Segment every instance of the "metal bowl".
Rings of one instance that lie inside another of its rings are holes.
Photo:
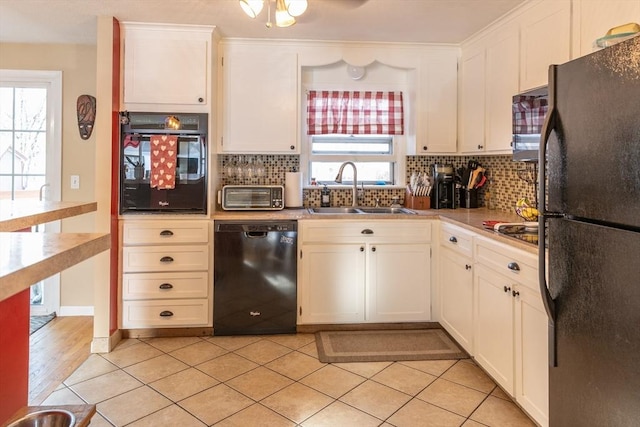
[[[76,422],[76,418],[73,413],[62,409],[48,409],[30,413],[24,416],[8,425],[7,427],[73,427]]]

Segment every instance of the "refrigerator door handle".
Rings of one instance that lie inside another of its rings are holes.
[[[556,317],[555,304],[547,285],[546,276],[546,222],[547,218],[558,217],[558,214],[552,213],[546,211],[546,150],[551,132],[555,129],[557,122],[557,111],[555,101],[555,84],[556,66],[552,64],[549,68],[549,109],[541,133],[541,140],[539,146],[539,174],[538,199],[541,206],[539,218],[538,237],[539,244],[538,251],[538,258],[539,284],[541,295],[548,319],[548,340],[549,364],[553,367],[557,366],[555,323]]]

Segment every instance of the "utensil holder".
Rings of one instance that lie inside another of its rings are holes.
[[[478,208],[478,193],[477,189],[472,189],[460,188],[459,191],[460,208]]]
[[[431,201],[430,197],[426,196],[416,196],[412,195],[408,190],[405,195],[404,206],[410,209],[421,210],[425,210],[430,209],[431,205]]]

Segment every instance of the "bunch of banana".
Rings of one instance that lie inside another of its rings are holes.
[[[539,211],[535,207],[531,206],[531,202],[525,197],[520,199],[516,203],[516,213],[521,217],[527,221],[537,221],[539,215]]]

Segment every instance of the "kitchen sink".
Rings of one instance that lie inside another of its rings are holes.
[[[357,208],[363,212],[361,213],[370,214],[415,214],[415,212],[405,208],[401,207],[363,207]]]
[[[404,207],[315,207],[313,208],[309,208],[309,212],[313,214],[414,214],[416,213]]]

